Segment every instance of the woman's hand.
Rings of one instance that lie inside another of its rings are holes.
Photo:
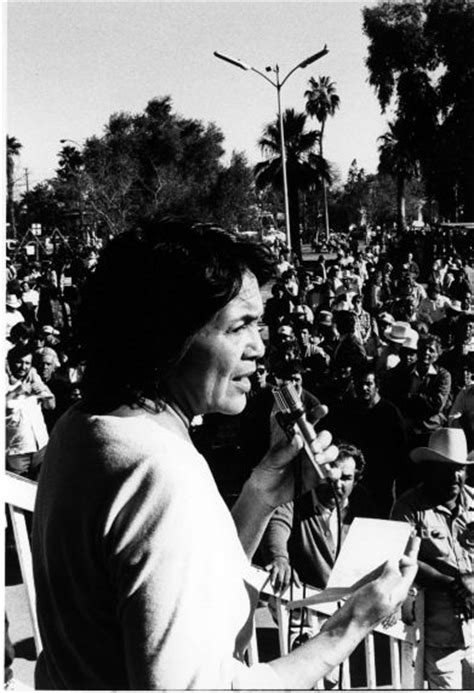
[[[271,425],[271,438],[270,449],[261,462],[252,472],[252,482],[258,490],[263,500],[272,508],[294,499],[294,477],[291,463],[303,449],[303,441],[299,432],[291,425],[291,438],[276,420],[276,409],[272,412]],[[323,471],[323,475],[336,480],[340,472],[332,463],[336,460],[338,453],[337,447],[332,444],[332,436],[327,430],[316,435],[316,440],[314,445],[319,451],[315,456],[315,460]],[[317,485],[321,478],[305,453],[303,453],[302,470],[302,492]],[[315,410],[316,422],[320,420],[326,415],[328,410],[326,406],[321,405]]]
[[[405,554],[399,562],[387,561],[383,567],[380,576],[358,589],[345,604],[352,606],[354,617],[358,622],[372,628],[381,622],[391,617],[401,606],[407,597],[418,569],[417,557],[420,544],[420,539],[414,536],[410,540]]]

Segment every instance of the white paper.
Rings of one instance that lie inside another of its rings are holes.
[[[329,603],[341,600],[347,597],[364,582],[374,579],[376,575],[371,576],[370,573],[376,572],[386,561],[392,559],[396,562],[400,560],[404,553],[413,530],[412,526],[408,523],[404,522],[363,518],[355,518],[350,527],[328,581],[326,589],[317,594],[302,600],[293,601],[288,603],[288,608],[295,608],[322,603]]]
[[[351,587],[359,580],[388,560],[392,559],[398,561],[404,553],[410,536],[412,532],[412,527],[409,523],[396,521],[362,518],[354,518],[328,581],[327,588],[338,587]]]

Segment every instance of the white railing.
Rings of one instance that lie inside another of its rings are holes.
[[[423,650],[424,644],[423,621],[423,592],[417,592],[405,604],[402,610],[402,617],[391,627],[387,629],[379,627],[374,630],[389,638],[391,681],[391,689],[420,689],[424,688],[423,673]],[[4,478],[4,499],[8,507],[13,528],[23,581],[26,589],[29,610],[37,654],[42,648],[36,613],[36,602],[30,543],[25,516],[25,512],[33,512],[37,487],[37,483],[5,471]],[[287,654],[290,612],[289,597],[274,599],[278,630],[280,655]],[[365,657],[367,685],[368,690],[377,688],[374,641],[374,637],[371,633],[365,640]],[[275,597],[269,583],[269,573],[252,565],[250,578],[253,585],[260,591],[262,600]],[[317,631],[327,617],[333,613],[337,607],[334,603],[312,605],[307,608],[313,617],[312,630]],[[321,591],[307,586],[299,588],[293,587],[290,600],[295,601],[317,594]],[[248,651],[249,665],[258,662],[258,647],[255,629]],[[351,690],[351,682],[349,664],[348,660],[342,664],[342,688]]]
[[[389,639],[391,682],[390,689],[401,690],[424,689],[423,665],[424,651],[424,601],[423,592],[413,589],[412,594],[403,606],[401,616],[393,626],[386,628],[379,626],[374,631]],[[291,595],[287,593],[281,598],[275,598],[269,582],[269,574],[260,568],[252,567],[252,584],[258,588],[263,600],[272,598],[278,628],[280,655],[288,654],[288,639],[291,604],[304,598],[308,598],[322,591],[309,586],[293,587]],[[365,638],[365,671],[368,689],[387,688],[386,684],[378,687],[375,660],[374,634],[372,633]],[[338,608],[335,603],[321,603],[306,607],[312,616],[311,630],[316,633],[327,618]],[[259,662],[257,638],[254,631],[248,652],[249,664]],[[352,689],[351,682],[349,659],[342,664],[342,689]]]
[[[21,572],[27,595],[28,607],[32,624],[33,634],[37,654],[41,653],[42,647],[36,612],[36,599],[34,583],[31,550],[26,520],[25,512],[33,513],[36,495],[37,483],[19,476],[10,472],[4,472],[4,499],[9,511],[20,565]]]

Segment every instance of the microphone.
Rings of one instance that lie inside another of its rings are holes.
[[[272,387],[272,391],[278,411],[291,424],[296,426],[302,437],[305,451],[317,473],[320,479],[326,478],[326,472],[316,460],[316,455],[321,452],[320,447],[317,443],[317,438],[313,427],[306,418],[304,406],[293,384],[287,384],[280,387]]]

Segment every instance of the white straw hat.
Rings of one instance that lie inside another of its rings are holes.
[[[412,330],[411,325],[407,322],[400,321],[396,321],[388,327],[384,332],[384,337],[390,341],[400,344],[402,344],[409,335]]]
[[[468,459],[467,441],[463,430],[458,428],[440,428],[432,433],[429,439],[428,447],[418,447],[411,451],[410,456],[413,462],[417,463],[426,461],[451,463],[463,465],[474,465],[474,459]]]
[[[406,349],[417,350],[418,345],[419,335],[417,331],[412,328],[408,336],[404,339],[406,340],[402,343],[402,347]]]
[[[6,306],[13,309],[18,309],[22,304],[21,300],[20,300],[16,294],[12,293],[6,295]]]

